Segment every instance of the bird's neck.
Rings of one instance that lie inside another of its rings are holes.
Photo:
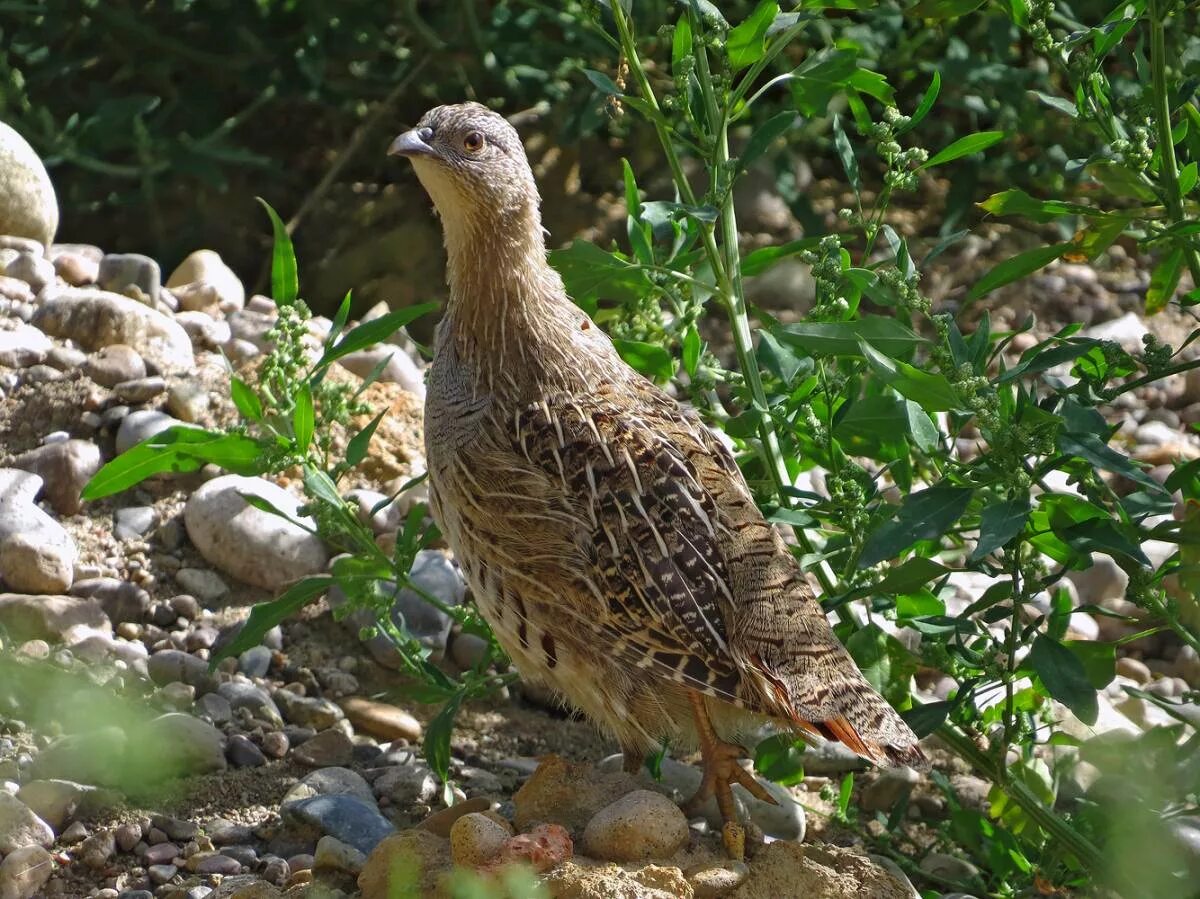
[[[448,258],[447,277],[450,293],[445,326],[461,353],[468,352],[482,368],[518,365],[543,352],[544,345],[555,342],[554,330],[573,307],[567,298],[560,277],[548,263],[540,219],[536,209],[512,211],[503,221],[472,223],[443,221]]]

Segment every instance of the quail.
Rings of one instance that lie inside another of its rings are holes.
[[[768,802],[772,797],[738,764],[768,724],[803,737],[836,740],[878,764],[926,766],[914,733],[865,679],[835,635],[791,551],[759,510],[731,452],[695,415],[625,364],[604,332],[571,301],[547,257],[536,183],[519,136],[503,117],[476,102],[436,107],[392,142],[389,153],[408,158],[441,219],[447,256],[448,305],[437,330],[425,401],[425,435],[432,513],[460,563],[484,618],[523,677],[546,683],[618,740],[627,761],[667,747],[701,752],[704,776],[693,803],[717,796],[727,851],[740,858],[746,841],[730,789],[735,782]]]

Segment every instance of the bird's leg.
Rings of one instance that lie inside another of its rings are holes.
[[[722,840],[728,854],[736,860],[744,860],[746,834],[744,826],[738,821],[731,784],[739,783],[756,798],[774,804],[778,804],[768,791],[740,766],[739,759],[745,754],[741,747],[720,740],[710,722],[703,695],[690,689],[688,693],[699,738],[703,765],[703,778],[697,791],[683,808],[693,814],[714,793],[723,821]]]
[[[622,754],[623,758],[622,767],[624,772],[630,774],[635,775],[639,773],[644,761],[644,754],[636,748],[622,747]]]

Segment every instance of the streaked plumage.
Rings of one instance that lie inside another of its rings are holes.
[[[426,445],[435,517],[465,571],[479,607],[523,676],[547,682],[619,740],[629,754],[699,745],[711,754],[699,727],[706,711],[720,741],[744,747],[769,719],[806,735],[837,739],[879,763],[919,765],[925,761],[910,730],[865,680],[836,638],[787,546],[761,515],[732,456],[699,419],[626,365],[601,330],[567,298],[561,280],[546,262],[537,191],[519,138],[503,118],[477,104],[436,107],[392,146],[410,158],[443,219],[451,297],[436,340],[426,399]]]

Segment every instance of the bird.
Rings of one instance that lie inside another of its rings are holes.
[[[866,679],[839,642],[792,552],[761,512],[730,450],[697,416],[624,362],[603,330],[571,300],[548,258],[537,186],[520,137],[504,117],[479,103],[436,106],[390,144],[388,153],[408,159],[442,222],[449,299],[436,331],[427,379],[424,426],[431,514],[460,564],[481,614],[523,678],[547,684],[618,741],[629,771],[662,747],[700,753],[704,774],[688,810],[715,796],[723,820],[722,841],[731,857],[743,858],[747,831],[738,818],[731,787],[739,783],[760,800],[775,800],[741,765],[767,726],[811,741],[836,740],[878,765],[928,767],[913,731]]]

